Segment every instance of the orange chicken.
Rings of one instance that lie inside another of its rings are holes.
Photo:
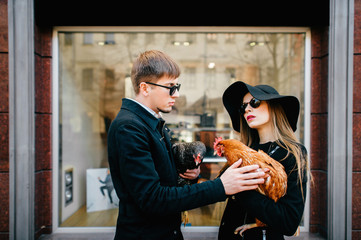
[[[283,165],[269,156],[269,155],[262,151],[263,150],[256,151],[247,146],[238,140],[232,139],[224,140],[220,137],[215,139],[214,146],[215,154],[221,157],[225,157],[227,161],[221,172],[232,164],[240,159],[242,159],[241,167],[249,165],[257,164],[263,169],[269,169],[268,175],[269,175],[263,184],[258,187],[257,191],[267,196],[277,202],[281,197],[285,195],[287,188],[287,176]],[[260,220],[256,219],[256,222],[252,224],[246,224],[239,227],[235,230],[235,234],[240,232],[241,236],[245,230],[252,228],[257,227],[263,227],[267,225],[263,223]]]

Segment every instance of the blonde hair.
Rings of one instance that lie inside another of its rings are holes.
[[[299,178],[299,182],[301,187],[302,195],[304,197],[302,184],[302,180],[307,176],[312,182],[312,177],[311,173],[307,154],[306,149],[303,149],[292,128],[289,123],[283,108],[279,102],[273,101],[265,101],[268,105],[269,112],[272,124],[272,131],[273,136],[277,139],[276,142],[279,146],[287,150],[287,154],[284,159],[288,157],[289,154],[293,154],[296,161],[296,165],[292,171],[297,170]],[[243,116],[241,114],[240,129],[240,137],[242,142],[249,146],[260,141],[257,130],[250,128],[247,123]]]

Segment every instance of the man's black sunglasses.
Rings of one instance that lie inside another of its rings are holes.
[[[248,105],[248,104],[253,108],[258,108],[260,106],[261,102],[261,100],[254,98],[253,98],[249,101],[251,102],[245,103],[243,103],[240,107],[239,112],[242,114],[244,114],[246,109]]]
[[[172,87],[157,84],[150,82],[145,82],[145,83],[161,87],[166,88],[170,90],[169,95],[170,93],[170,97],[171,95],[172,97],[176,90],[178,90],[179,92],[181,85],[182,84],[178,84],[171,86]]]

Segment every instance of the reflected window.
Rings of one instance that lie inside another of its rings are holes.
[[[105,44],[107,45],[111,45],[115,44],[114,33],[105,33]]]
[[[217,41],[218,36],[217,33],[209,33],[205,36],[207,37],[207,42],[210,43],[216,43]]]
[[[91,68],[85,68],[87,69],[83,69],[82,76],[82,89],[85,90],[92,90],[93,88],[93,69]]]
[[[182,89],[171,113],[163,115],[171,131],[172,142],[181,142],[201,141],[206,145],[207,153],[201,168],[200,182],[215,178],[225,163],[224,159],[214,156],[213,151],[213,142],[216,137],[231,138],[236,137],[232,129],[230,118],[222,103],[222,95],[226,88],[235,81],[244,81],[251,85],[264,84],[272,85],[283,95],[295,95],[301,100],[301,111],[296,134],[303,143],[304,115],[305,57],[305,32],[281,33],[203,32],[178,33],[174,32],[115,32],[111,33],[91,32],[58,32],[59,46],[59,150],[59,207],[59,223],[61,227],[96,227],[115,226],[118,213],[116,193],[110,188],[105,187],[112,184],[107,181],[108,162],[107,157],[107,129],[121,107],[121,99],[125,97],[133,98],[134,94],[130,77],[132,63],[140,52],[151,49],[158,49],[164,51],[178,62],[182,71],[179,81],[182,85]],[[221,202],[189,211],[189,226],[219,226],[225,203]],[[71,195],[65,178],[70,168],[72,170]],[[103,41],[116,44],[93,44],[94,41],[98,43]]]
[[[85,45],[89,45],[93,44],[93,34],[91,33],[84,33],[83,36],[83,44]]]
[[[72,45],[73,41],[73,34],[71,33],[65,33],[64,36],[64,44],[69,46]]]
[[[225,42],[228,43],[234,43],[235,39],[235,34],[233,33],[226,33],[225,36]]]

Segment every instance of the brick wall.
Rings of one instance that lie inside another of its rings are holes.
[[[0,0],[0,240],[9,238],[9,87],[8,56],[8,23],[7,4],[7,0]]]
[[[51,93],[52,89],[51,80],[51,74],[52,54],[51,50],[52,36],[52,28],[40,28],[35,25],[35,230],[36,238],[42,234],[51,233],[52,229],[52,164],[51,151],[52,137],[51,132],[52,124],[51,120],[52,114],[51,102],[52,98]]]
[[[311,31],[312,44],[311,59],[311,138],[311,144],[310,155],[312,163],[311,164],[311,169],[314,183],[311,184],[310,193],[310,231],[314,233],[319,232],[326,237],[327,231],[327,129],[328,107],[328,27],[326,28],[313,28]]]
[[[352,183],[353,181],[352,190],[352,240],[361,239],[361,0],[355,0],[354,5],[355,10],[354,15],[354,67],[353,96],[353,170]]]

